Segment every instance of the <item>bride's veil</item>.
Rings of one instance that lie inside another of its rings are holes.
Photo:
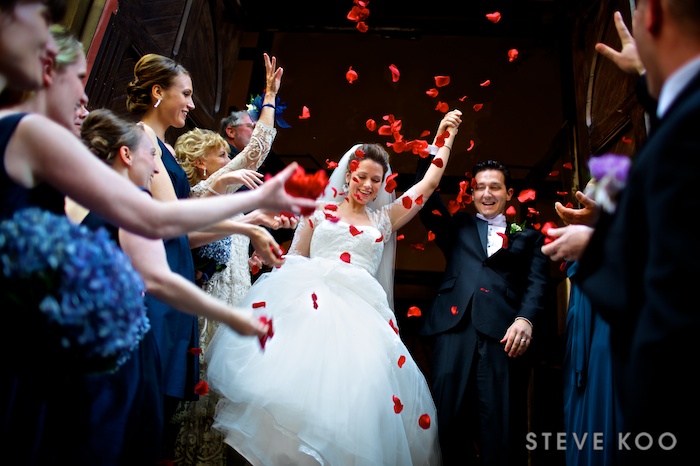
[[[396,246],[396,233],[393,232],[390,239],[384,243],[384,248],[382,258],[376,276],[376,278],[386,292],[388,303],[393,312],[394,304],[394,277]],[[348,168],[350,157],[357,149],[362,147],[362,144],[356,144],[346,152],[338,163],[338,167],[332,172],[329,182],[324,192],[319,198],[320,201],[329,202],[338,202],[344,198],[345,194],[344,183],[345,185],[345,175]],[[388,193],[385,189],[386,178],[392,173],[390,165],[376,199],[367,204],[367,208],[374,210],[380,210],[383,206],[391,203],[395,200],[395,196],[394,192]]]

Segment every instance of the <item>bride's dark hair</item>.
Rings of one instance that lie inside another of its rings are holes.
[[[356,160],[360,161],[366,159],[373,160],[382,166],[384,178],[389,170],[389,155],[385,149],[380,144],[374,143],[367,143],[362,145],[358,148],[364,152],[364,157],[359,157],[356,152],[352,153],[349,160]]]

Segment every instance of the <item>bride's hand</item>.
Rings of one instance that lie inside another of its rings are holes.
[[[462,113],[459,109],[455,109],[445,114],[439,125],[437,135],[443,134],[447,130],[451,128],[458,129],[458,128],[462,122],[461,117]]]

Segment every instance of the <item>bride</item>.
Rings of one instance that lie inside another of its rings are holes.
[[[207,351],[209,386],[223,397],[216,408],[214,427],[225,435],[225,441],[255,466],[310,465],[355,466],[439,465],[441,461],[437,431],[436,411],[427,382],[399,336],[392,295],[396,231],[414,217],[441,181],[461,119],[461,111],[454,110],[446,114],[438,127],[437,136],[449,131],[434,160],[425,176],[397,199],[383,188],[390,169],[387,151],[379,144],[356,144],[341,159],[313,215],[300,220],[284,265],[258,278],[241,305],[272,318],[275,336],[264,343],[241,337],[221,325]]]

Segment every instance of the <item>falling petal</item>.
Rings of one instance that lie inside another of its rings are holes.
[[[416,306],[410,306],[407,312],[407,317],[419,317],[423,314],[420,308]]]
[[[357,22],[364,21],[370,15],[370,10],[361,6],[353,6],[349,13],[347,15],[347,19],[351,21]]]
[[[438,210],[436,209],[431,212],[434,215],[438,216],[442,216],[442,213]]]
[[[465,101],[465,100],[469,98],[467,97],[469,96],[465,95],[459,98],[460,103],[461,102]]]
[[[374,241],[378,243],[380,242],[383,242],[384,237],[380,233],[380,236]]]
[[[545,239],[543,243],[548,244],[555,240],[555,238],[548,235],[548,232],[550,228],[557,228],[557,224],[551,221],[549,221],[544,223],[540,229],[541,233],[545,235]]]
[[[476,112],[480,111],[483,107],[483,104],[476,104],[473,106],[473,110]]]
[[[482,288],[481,286],[480,291],[487,293],[491,292],[490,291],[490,290],[483,287]]]
[[[260,268],[257,264],[252,264],[250,270],[252,275],[257,275],[261,269]]]
[[[194,347],[187,350],[187,352],[191,354],[196,355],[202,354],[202,349],[197,347]]]
[[[350,225],[349,228],[350,233],[352,236],[356,236],[364,232],[359,230],[353,225]]]
[[[428,137],[426,136],[430,135],[430,131],[428,130],[424,130],[419,137],[421,138]]]
[[[501,237],[503,241],[502,246],[503,249],[507,249],[508,245],[508,238],[506,234],[498,232],[497,235]]]
[[[555,177],[559,175],[559,171],[558,170],[555,170],[551,171],[548,175],[548,176],[553,177]]]
[[[358,148],[355,152],[355,155],[360,159],[364,158],[365,154],[365,153],[362,149]]]
[[[401,355],[398,360],[398,367],[401,368],[402,368],[406,361],[406,357],[403,355]]]
[[[350,66],[348,71],[346,73],[346,80],[347,80],[349,84],[351,84],[358,79],[358,75],[357,72],[352,69],[352,66]]]
[[[405,237],[405,235],[403,234],[399,234],[396,239],[398,240],[396,241],[400,241],[404,239]]]
[[[501,20],[501,16],[500,12],[492,12],[494,13],[490,13],[486,14],[486,18],[491,22],[495,24],[496,23],[497,23]]]
[[[628,137],[623,136],[621,139],[624,144],[630,144],[632,143],[632,139]]]
[[[199,396],[204,396],[208,394],[209,392],[209,387],[208,383],[204,380],[201,380],[195,385],[194,389],[194,393]]]
[[[441,168],[445,165],[444,164],[443,160],[438,158],[439,159],[434,159],[430,162],[439,168]]]
[[[400,77],[400,72],[397,67],[393,64],[392,63],[389,67],[390,72],[391,70],[392,77],[392,81],[394,82],[398,82]]]
[[[393,133],[392,127],[389,125],[383,125],[378,129],[378,134],[384,136],[391,136]]]
[[[396,334],[399,334],[399,331],[395,324],[394,325],[393,319],[390,319],[389,322],[389,324],[393,330],[394,330]]]
[[[458,310],[457,306],[451,306],[450,310],[453,315],[457,315],[458,314]]]
[[[366,23],[363,21],[359,21],[356,26],[356,28],[359,32],[364,33],[365,33],[368,31],[368,27]]]
[[[435,237],[435,235],[432,231],[428,231],[427,236],[427,238],[429,242],[434,241]]]
[[[447,86],[450,82],[450,77],[448,76],[435,76],[434,78],[437,87],[442,87]]]
[[[429,415],[428,414],[424,414],[419,417],[418,423],[421,428],[425,430],[429,429],[431,424],[431,420]]]
[[[517,49],[510,49],[508,52],[509,61],[512,62],[518,57],[519,53]]]
[[[423,194],[421,194],[414,200],[415,204],[420,205],[424,204],[423,203]]]
[[[555,193],[559,196],[565,196],[569,194],[569,192],[567,191],[558,191]]]
[[[375,131],[377,127],[376,121],[372,119],[368,119],[366,122],[366,126],[369,131]]]
[[[432,88],[427,91],[426,92],[426,93],[429,97],[434,98],[438,96],[439,92],[437,89],[433,88]]]
[[[474,148],[475,144],[474,140],[470,140],[470,144],[468,148],[467,147],[467,151],[471,151]]]
[[[340,258],[343,262],[350,263],[351,259],[351,255],[347,252],[345,252],[340,255]]]
[[[388,175],[386,179],[385,190],[386,192],[391,193],[395,190],[397,186],[397,181],[396,183],[395,179],[398,175],[398,173],[393,173],[389,175]]]
[[[523,189],[518,196],[518,201],[522,203],[524,203],[530,201],[534,201],[536,198],[536,194],[535,190],[531,189]]]
[[[424,251],[425,248],[423,244],[421,243],[414,243],[409,246],[415,250],[422,251]]]
[[[336,204],[326,204],[324,207],[325,210],[336,211],[337,211],[338,207]]]
[[[314,227],[313,221],[310,219],[308,219],[309,226],[313,229]]]
[[[394,405],[394,410],[396,414],[398,414],[402,412],[403,408],[403,406],[400,400],[397,396],[393,395],[392,398]]]
[[[327,168],[330,169],[334,169],[338,167],[338,163],[333,161],[331,161],[328,159],[326,159]]]
[[[404,208],[409,209],[411,208],[412,204],[413,203],[411,198],[408,196],[403,196],[402,199],[402,203]]]
[[[329,222],[336,223],[340,221],[339,217],[337,217],[329,213],[325,213],[325,216],[326,220],[331,221]]]
[[[515,210],[514,206],[509,206],[506,210],[506,212],[505,212],[507,216],[514,216],[516,213],[516,208]]]
[[[485,82],[480,83],[480,86],[483,87],[488,87],[491,83],[491,81],[487,79],[487,80],[483,81]]]
[[[263,308],[266,306],[266,302],[262,301],[260,302],[256,302],[252,304],[252,308],[255,309],[259,308]]]
[[[357,169],[359,165],[359,161],[356,159],[352,159],[349,164],[349,168],[350,172],[355,172]],[[352,179],[356,182],[358,182],[358,180],[356,178]]]
[[[308,107],[307,106],[303,106],[302,110],[302,114],[299,117],[299,119],[306,119],[310,118],[310,111]]]
[[[571,170],[572,168],[572,164],[569,162],[562,164],[563,169],[564,168],[569,169]]]
[[[447,113],[449,109],[449,107],[447,103],[445,102],[439,101],[435,109],[443,113]]]

